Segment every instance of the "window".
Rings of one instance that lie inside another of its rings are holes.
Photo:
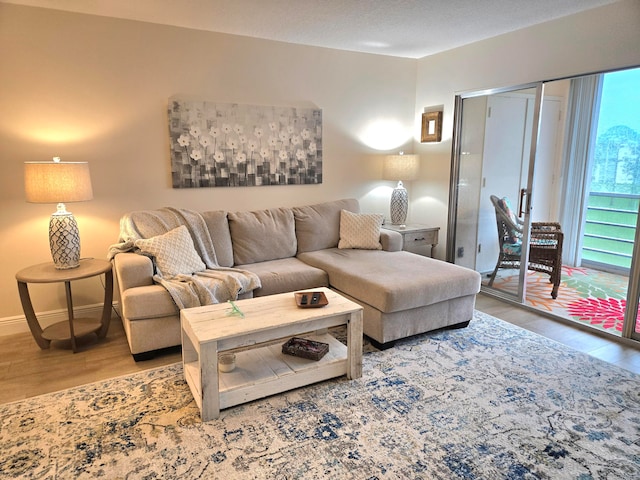
[[[628,270],[631,264],[637,214],[640,200],[640,113],[640,68],[604,74],[601,77],[601,88],[596,93],[595,104],[600,106],[596,111],[595,144],[593,151],[591,178],[586,215],[585,234],[583,242],[582,259],[587,263],[593,263],[604,269],[619,269]]]
[[[640,194],[640,68],[603,74],[599,114],[598,113],[591,191],[595,192],[629,194]]]

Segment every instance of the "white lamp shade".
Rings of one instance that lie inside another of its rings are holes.
[[[383,179],[388,180],[400,180],[405,182],[415,180],[417,176],[419,168],[419,156],[414,154],[407,154],[405,155],[389,155],[385,157],[383,164]]]
[[[36,203],[65,203],[91,200],[93,196],[88,162],[25,162],[25,189],[27,202]]]

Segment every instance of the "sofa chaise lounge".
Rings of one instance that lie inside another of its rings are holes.
[[[355,236],[363,234],[359,221],[365,218],[367,227],[371,225],[369,216],[359,214],[358,200],[344,199],[314,205],[247,212],[208,211],[200,213],[210,237],[216,264],[221,267],[239,269],[257,276],[260,286],[244,293],[241,297],[261,296],[325,286],[333,289],[363,306],[364,332],[378,348],[388,348],[398,339],[446,327],[464,327],[471,320],[480,283],[480,274],[469,269],[402,250],[402,236],[396,232],[378,228],[374,244],[351,247],[353,239],[347,238],[347,227],[355,227]],[[167,289],[157,283],[155,259],[139,253],[123,252],[112,254],[120,297],[120,312],[131,352],[136,360],[147,358],[156,350],[181,345],[179,307]]]

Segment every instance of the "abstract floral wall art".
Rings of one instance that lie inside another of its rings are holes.
[[[168,109],[172,182],[173,188],[221,187],[246,186],[322,184],[322,109],[313,108],[262,106],[217,103],[170,98]]]

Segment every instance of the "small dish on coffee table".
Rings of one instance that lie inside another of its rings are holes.
[[[318,291],[307,291],[305,292],[298,292],[294,293],[297,306],[301,308],[317,308],[326,306],[328,302],[326,295],[322,292]]]

